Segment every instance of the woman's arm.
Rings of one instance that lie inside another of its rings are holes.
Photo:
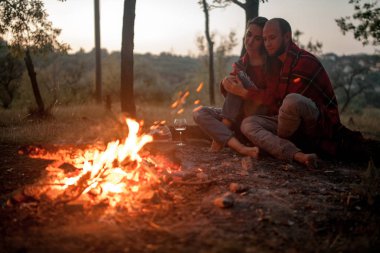
[[[225,77],[222,81],[222,84],[225,90],[230,93],[234,94],[243,98],[246,99],[248,94],[248,90],[244,88],[244,87],[239,78],[236,78],[236,76],[227,76],[229,77]]]

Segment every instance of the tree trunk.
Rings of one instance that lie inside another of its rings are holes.
[[[238,1],[234,1],[232,2],[244,9],[245,13],[245,26],[247,25],[248,21],[258,16],[259,10],[259,4],[260,0],[246,0],[245,4],[242,3]],[[243,43],[241,52],[241,56],[243,56],[245,53],[246,52],[244,44],[244,40],[245,32],[243,38]]]
[[[132,117],[136,117],[136,108],[134,98],[133,82],[134,68],[133,58],[134,42],[134,32],[135,12],[136,0],[124,0],[124,13],[123,20],[122,37],[121,60],[121,110],[127,114]]]
[[[29,49],[27,49],[25,53],[25,57],[24,59],[28,72],[29,77],[32,85],[33,92],[38,108],[38,112],[40,113],[44,113],[45,111],[44,103],[41,96],[38,84],[36,77],[36,73],[35,72],[34,67],[31,56],[30,55]]]
[[[4,87],[0,86],[0,101],[2,102],[2,106],[4,109],[8,109],[9,108],[12,101],[13,100],[12,95],[6,87]]]
[[[247,0],[245,6],[244,11],[245,9],[246,23],[247,25],[248,21],[252,19],[257,17],[259,12],[259,1],[261,0]]]
[[[214,85],[215,81],[214,72],[214,57],[213,46],[214,42],[212,40],[209,30],[209,19],[208,4],[206,0],[202,0],[203,4],[203,8],[205,15],[205,33],[208,45],[209,57],[209,93],[210,103],[211,105],[215,105],[215,98]]]
[[[100,32],[100,13],[99,0],[94,0],[94,9],[95,15],[94,19],[95,29],[95,44],[96,64],[96,72],[95,77],[96,81],[96,89],[95,94],[96,100],[98,104],[101,104],[102,100],[102,79],[101,58],[101,53]]]

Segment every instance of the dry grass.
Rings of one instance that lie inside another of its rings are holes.
[[[26,111],[13,109],[0,111],[0,142],[27,144],[38,144],[42,143],[63,144],[70,144],[74,143],[79,144],[93,143],[97,141],[109,141],[126,137],[128,129],[125,123],[125,116],[120,112],[119,105],[114,105],[112,111],[108,111],[102,106],[91,104],[86,105],[81,105],[65,107],[55,107],[52,111],[53,118],[46,120],[38,120],[29,118]],[[137,108],[137,120],[143,120],[145,130],[155,121],[160,121],[165,120],[169,126],[176,116],[168,106],[159,106],[139,105]],[[186,108],[181,116],[186,118],[189,124],[194,124],[192,117],[192,108]]]
[[[78,106],[74,107],[56,108],[52,111],[53,118],[45,120],[39,120],[28,117],[27,112],[14,110],[0,113],[7,116],[1,118],[0,124],[3,128],[0,135],[0,141],[4,142],[23,143],[64,143],[68,142],[75,143],[83,142],[87,139],[96,139],[97,129],[96,129],[104,116],[101,115],[102,108],[98,108],[95,106]]]
[[[44,144],[48,143],[57,144],[80,144],[93,143],[97,141],[107,141],[124,138],[128,130],[125,124],[123,115],[120,111],[119,104],[114,104],[112,112],[108,111],[102,106],[91,104],[65,107],[55,107],[52,111],[53,117],[52,119],[40,121],[28,118],[26,111],[13,109],[0,111],[0,142],[27,144]],[[366,137],[380,139],[380,109],[369,108],[363,110],[363,114],[348,114],[342,115],[342,122],[349,128],[362,131]],[[145,130],[156,121],[166,120],[167,125],[171,125],[175,117],[180,117],[167,105],[159,105],[139,104],[137,106],[138,120],[144,120],[144,126]],[[186,118],[189,125],[194,125],[192,117],[192,111],[195,106],[188,106],[180,116]],[[349,119],[353,118],[353,123]]]
[[[380,109],[374,108],[365,108],[367,109],[363,109],[363,112],[359,114],[355,114],[349,113],[342,115],[341,118],[342,122],[351,129],[361,131],[365,136],[369,138],[380,139]]]

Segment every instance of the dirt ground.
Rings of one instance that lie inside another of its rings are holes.
[[[333,161],[323,161],[317,170],[310,170],[298,165],[278,161],[266,156],[256,160],[240,156],[228,149],[224,149],[219,153],[208,153],[208,144],[203,142],[192,142],[183,147],[172,146],[168,151],[157,149],[150,151],[158,153],[163,152],[172,160],[181,165],[182,173],[166,187],[172,198],[146,204],[144,208],[138,212],[126,212],[118,209],[111,215],[104,216],[105,207],[99,206],[85,208],[80,205],[65,205],[53,206],[48,203],[31,201],[10,205],[6,203],[14,192],[24,186],[38,181],[49,161],[34,159],[18,154],[19,145],[0,143],[0,192],[1,196],[0,223],[1,236],[0,243],[0,252],[58,252],[225,252],[380,252],[380,192],[378,170],[371,164],[351,164]],[[234,192],[230,188],[231,183],[236,183],[243,188],[241,192]],[[215,199],[223,197],[225,208],[215,203]]]

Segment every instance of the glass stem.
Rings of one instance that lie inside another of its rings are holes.
[[[180,143],[182,143],[182,131],[180,131]]]

